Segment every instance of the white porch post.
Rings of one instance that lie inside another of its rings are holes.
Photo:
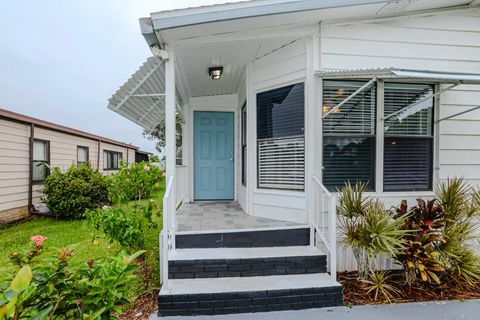
[[[169,50],[168,53],[168,60],[165,61],[165,135],[166,145],[165,149],[166,161],[166,182],[173,176],[175,179],[176,159],[176,98],[175,75],[175,55],[173,51]],[[173,179],[174,185],[171,191],[171,195],[170,196],[172,200],[169,205],[174,207],[172,210],[175,210],[175,202],[176,197],[175,190],[175,184],[178,182]],[[175,231],[175,218],[173,217],[169,222],[171,230]],[[173,246],[175,242],[173,239]]]

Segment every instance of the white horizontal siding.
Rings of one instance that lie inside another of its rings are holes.
[[[305,40],[302,38],[278,50],[255,61],[254,68],[254,91],[260,91],[274,87],[278,87],[293,80],[301,79],[305,78],[306,70],[306,47]]]
[[[30,126],[11,121],[0,119],[0,211],[28,206],[29,166],[29,146]],[[72,165],[76,165],[77,161],[77,146],[89,147],[89,160],[95,169],[97,167],[98,141],[81,137],[52,130],[36,127],[34,138],[50,141],[50,165],[53,167],[59,167],[63,172]],[[129,164],[133,163],[135,159],[135,150],[106,143],[102,143],[102,148],[123,153],[123,159],[127,160],[127,151],[128,155]],[[43,185],[33,185],[33,204],[41,203],[43,195],[41,191]],[[100,157],[101,168],[103,168],[103,151]]]
[[[293,83],[305,81],[306,71],[306,44],[305,39],[301,38],[259,59],[254,62],[253,83],[253,89],[256,95],[256,93],[282,87]],[[307,223],[306,200],[304,191],[284,191],[265,189],[256,189],[251,193],[253,209],[252,215],[281,220],[291,221],[301,223]],[[253,155],[257,144],[256,135],[254,135],[253,139],[248,141],[249,150]],[[255,156],[255,161],[251,161],[250,165],[254,167],[252,172],[257,172],[257,162]],[[247,179],[253,179],[256,177],[250,177]],[[253,110],[257,110],[255,106]]]
[[[321,69],[354,69],[392,67],[430,70],[480,73],[480,8],[471,8],[426,14],[348,23],[323,24],[321,30]],[[442,122],[436,125],[439,135],[439,179],[451,177],[464,177],[467,182],[473,185],[480,185],[480,109]],[[440,105],[435,107],[439,120],[480,105],[480,86],[470,85],[462,85],[442,95],[440,99]],[[402,199],[407,198],[412,205],[417,197],[428,198],[432,194],[382,193],[373,195],[384,201],[386,207],[399,204]],[[338,270],[354,270],[356,266],[353,254],[339,243],[338,248]]]
[[[89,159],[95,169],[96,168],[97,156],[97,150],[98,146],[97,141],[47,129],[39,128],[35,128],[35,138],[50,141],[50,165],[53,167],[57,167],[64,171],[68,169],[72,164],[76,166],[77,160],[77,146],[84,146],[89,148]]]
[[[29,146],[30,126],[2,119],[0,119],[0,211],[26,206],[28,203],[28,196]]]

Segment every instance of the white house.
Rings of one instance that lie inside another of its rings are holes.
[[[436,183],[449,177],[460,176],[473,185],[480,181],[480,0],[258,0],[153,13],[150,17],[140,19],[141,30],[153,55],[110,99],[108,107],[146,129],[166,120],[168,182],[164,208],[163,287],[159,297],[160,314],[207,314],[317,307],[340,303],[334,271],[355,268],[353,257],[339,245],[336,251],[335,218],[335,191],[347,181],[368,183],[369,191],[388,205],[398,204],[400,200],[431,196]],[[181,114],[183,135],[183,166],[175,166],[175,113]],[[319,264],[312,270],[288,260],[318,258],[326,253],[330,279]],[[275,264],[263,273],[254,272],[253,264],[275,258],[286,258],[287,266],[281,267]],[[231,259],[240,259],[248,271],[227,268]],[[232,304],[221,304],[222,292],[236,293]],[[186,301],[188,294],[199,294],[190,305]],[[264,305],[254,303],[256,296],[267,299]],[[291,298],[270,298],[281,295],[286,288]],[[212,261],[219,264],[216,272],[207,267]],[[321,293],[311,301],[304,295]],[[175,217],[175,206],[181,202],[182,206]]]

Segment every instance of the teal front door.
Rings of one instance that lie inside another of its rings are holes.
[[[230,112],[194,112],[194,196],[195,200],[234,200],[234,136],[233,131],[234,115]]]

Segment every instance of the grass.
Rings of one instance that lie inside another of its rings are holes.
[[[31,236],[42,235],[48,237],[42,253],[33,259],[32,264],[34,265],[46,257],[56,254],[60,248],[70,246],[74,248],[75,253],[71,261],[72,264],[85,262],[91,259],[97,259],[118,253],[123,248],[117,243],[111,244],[104,236],[102,232],[97,230],[85,220],[59,220],[52,218],[37,218],[0,228],[0,284],[11,278],[16,271],[16,266],[9,262],[9,255],[13,252],[26,252],[32,248]],[[147,239],[147,252],[145,256],[145,263],[148,274],[143,275],[149,287],[158,287],[159,266],[158,261],[158,236],[162,226],[161,215],[158,219],[158,229],[148,230]],[[158,204],[160,212],[162,208],[162,200],[165,190],[165,186],[162,182],[152,197]],[[144,290],[146,284],[139,281],[133,291],[139,293]],[[118,204],[123,207],[128,204]]]

